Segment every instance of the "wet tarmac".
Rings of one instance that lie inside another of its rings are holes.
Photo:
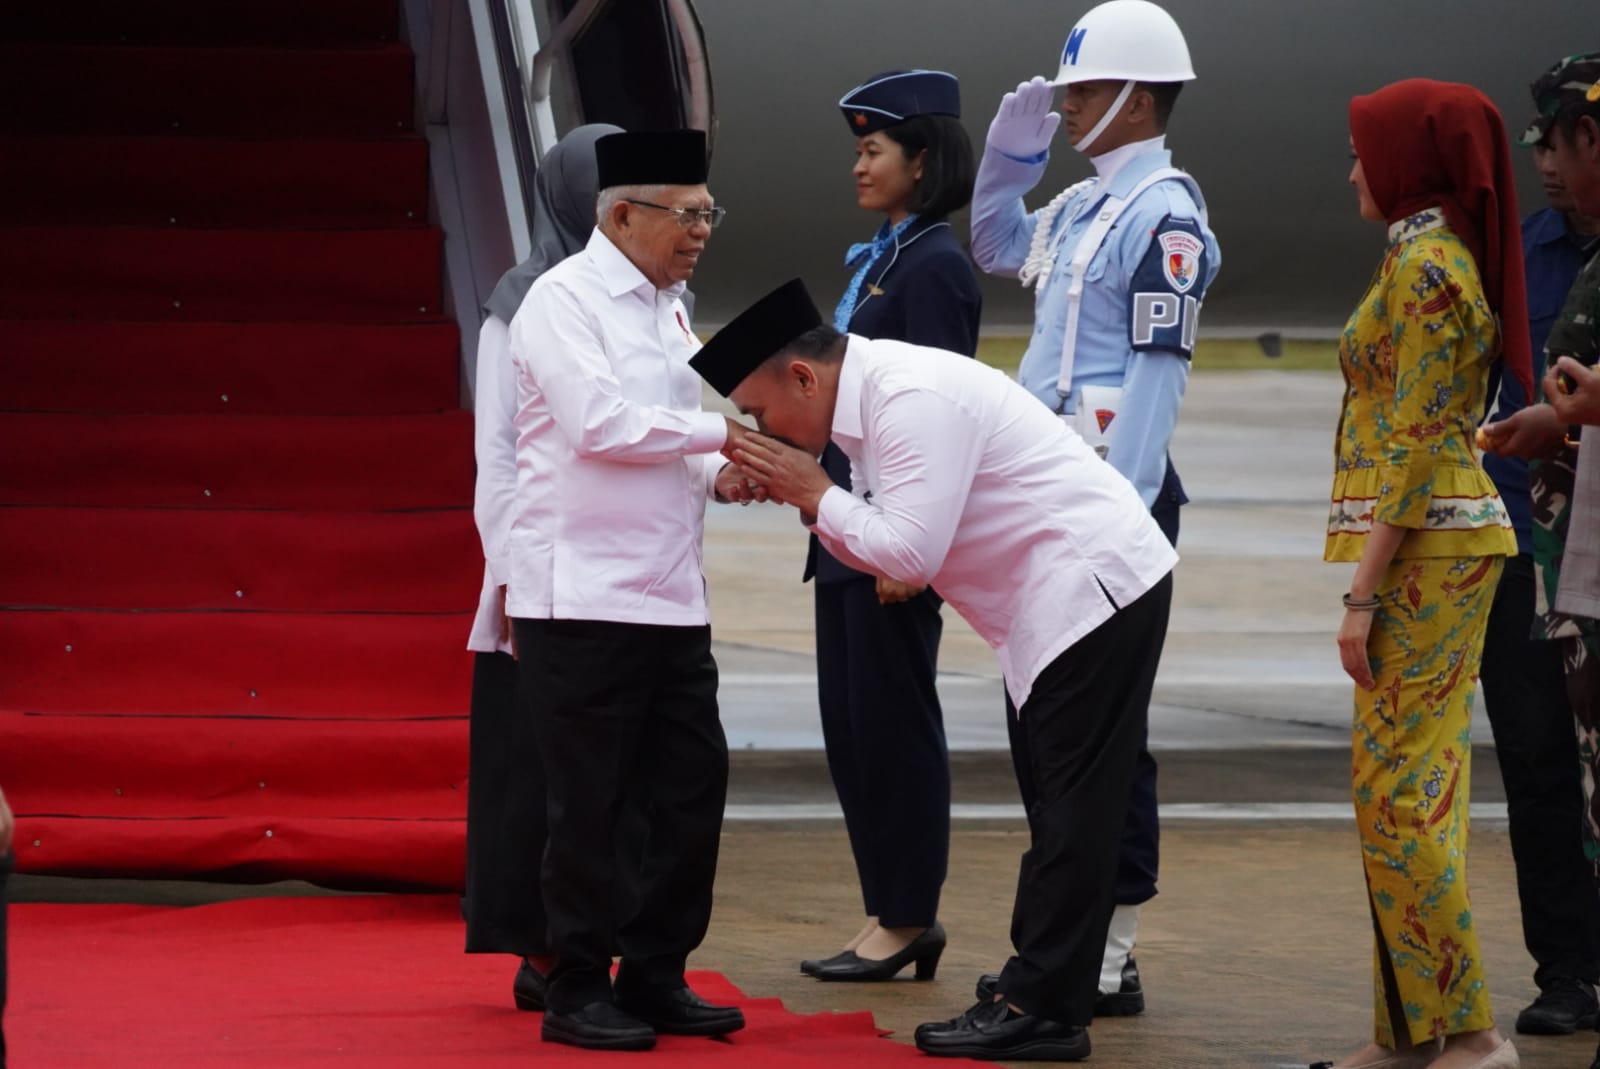
[[[1199,373],[1192,379],[1174,454],[1193,501],[1184,511],[1175,607],[1152,712],[1151,741],[1162,767],[1163,847],[1161,894],[1144,910],[1138,953],[1150,1007],[1144,1016],[1096,1023],[1090,1064],[1110,1069],[1304,1064],[1363,1045],[1371,1030],[1371,932],[1348,797],[1350,685],[1339,670],[1333,639],[1351,567],[1322,564],[1321,547],[1340,379],[1320,373]],[[799,582],[806,540],[790,509],[713,507],[708,519],[706,557],[733,770],[713,928],[691,966],[723,971],[751,995],[779,997],[798,1012],[870,1009],[902,1042],[918,1022],[953,1016],[971,1003],[973,979],[1004,961],[1017,862],[1027,840],[1005,746],[1001,685],[991,651],[947,608],[940,684],[952,754],[955,831],[940,917],[951,937],[935,981],[859,985],[821,984],[798,973],[799,959],[832,954],[859,926],[863,910],[823,755],[815,705],[810,590]],[[1500,783],[1481,712],[1474,725],[1470,883],[1493,1000],[1503,1028],[1536,993],[1523,944]],[[244,894],[308,892],[304,884],[257,888],[24,877],[14,887],[21,900],[198,902]],[[1595,1052],[1592,1035],[1517,1038],[1526,1069],[1583,1069]]]

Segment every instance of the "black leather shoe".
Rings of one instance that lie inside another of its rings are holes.
[[[802,962],[802,971],[822,981],[857,982],[887,981],[893,978],[908,964],[915,962],[915,979],[930,980],[935,977],[937,966],[947,942],[943,926],[936,922],[901,951],[885,959],[865,959],[850,950],[825,960]]]
[[[739,1007],[710,1005],[686,986],[674,989],[617,990],[617,1004],[619,1009],[647,1024],[660,1034],[691,1036],[722,1036],[742,1029],[746,1022]]]
[[[947,1031],[961,1027],[968,1021],[985,1010],[988,1003],[993,1001],[992,996],[988,998],[980,997],[979,1001],[958,1017],[946,1021],[928,1022],[918,1025],[914,1031],[914,1037],[920,1045],[921,1038],[926,1034],[942,1031]]]
[[[1141,1014],[1146,1007],[1140,977],[1135,959],[1130,955],[1122,969],[1120,989],[1116,992],[1101,994],[1096,1000],[1093,1012],[1096,1017],[1129,1016]],[[999,974],[981,974],[974,990],[979,1000],[992,999],[997,989]]]
[[[545,1008],[545,1003],[548,981],[525,957],[521,963],[514,978],[513,991],[514,1002],[518,1010],[533,1012],[542,1012]]]
[[[1571,978],[1558,978],[1548,984],[1534,1001],[1519,1014],[1515,1026],[1517,1033],[1541,1035],[1566,1035],[1576,1031],[1594,1029],[1597,1019],[1597,1000],[1595,991],[1590,985]]]
[[[824,959],[810,959],[802,960],[800,967],[801,972],[813,976],[819,969],[836,968],[850,964],[853,960],[858,960],[851,951],[845,951]]]
[[[1115,992],[1103,993],[1097,998],[1094,1007],[1094,1016],[1101,1017],[1132,1016],[1142,1014],[1145,1009],[1145,998],[1137,965],[1131,953],[1122,968],[1119,990]]]
[[[1086,1028],[1011,1011],[1004,1000],[980,1003],[953,1021],[918,1027],[915,1038],[917,1047],[928,1055],[998,1061],[1079,1061],[1090,1054],[1089,1034]]]
[[[610,1002],[598,1001],[570,1013],[545,1012],[541,1029],[542,1040],[588,1049],[623,1051],[640,1051],[654,1048],[657,1034],[649,1025],[622,1011]]]

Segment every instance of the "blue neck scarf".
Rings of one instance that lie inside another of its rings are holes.
[[[861,288],[869,271],[887,249],[895,244],[900,235],[919,217],[913,213],[892,228],[887,220],[881,225],[877,234],[870,243],[857,243],[849,247],[844,262],[846,267],[858,267],[836,309],[834,317],[834,328],[842,333],[846,333],[857,304]]]

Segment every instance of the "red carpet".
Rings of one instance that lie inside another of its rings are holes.
[[[716,973],[690,973],[691,984],[707,998],[741,1004],[748,1027],[724,1040],[663,1037],[652,1054],[600,1054],[540,1042],[538,1016],[510,1008],[510,958],[460,953],[461,925],[453,898],[366,896],[334,899],[264,899],[188,908],[24,905],[13,911],[11,1000],[5,1026],[15,1065],[55,1069],[296,1068],[330,1065],[346,1069],[417,1069],[648,1065],[654,1069],[725,1066],[731,1069],[872,1066],[926,1061],[912,1047],[881,1039],[869,1012],[796,1016],[774,999],[750,999]]]
[[[134,5],[121,0],[76,0],[70,5],[49,3],[11,4],[6,12],[5,25],[15,40],[118,44],[133,40],[159,44],[248,45],[283,47],[361,45],[393,40],[396,30],[396,7],[387,0],[228,0],[226,18],[217,18],[217,0],[146,0]]]
[[[0,319],[0,407],[38,412],[202,414],[227,415],[404,415],[436,413],[457,407],[459,387],[456,363],[458,333],[454,324],[354,325],[335,324],[71,322]]]
[[[473,470],[470,414],[458,411],[425,416],[323,418],[319,417],[91,415],[18,413],[0,416],[0,456],[23,459],[0,467],[0,503],[33,505],[84,505],[254,509],[258,508],[396,510],[414,508],[471,508]],[[475,607],[476,594],[464,605]]]
[[[483,570],[472,520],[472,417],[460,409],[459,330],[442,315],[442,234],[429,223],[427,144],[414,127],[413,53],[399,42],[396,0],[150,0],[144,3],[20,1],[0,19],[0,96],[27,104],[0,113],[0,562],[0,780],[19,815],[18,860],[22,871],[263,880],[299,876],[342,886],[453,888],[461,881],[469,656],[463,649]],[[133,1065],[109,1043],[84,1064]],[[159,992],[129,973],[120,983]],[[174,1020],[171,1001],[151,1015]]]
[[[313,140],[291,142],[160,137],[105,136],[101,137],[0,137],[0,221],[11,224],[107,224],[198,227],[374,227],[415,225],[428,218],[426,141],[416,136],[361,141]]]
[[[412,84],[414,56],[400,44],[344,48],[169,47],[151,44],[141,47],[54,43],[0,45],[0,98],[30,102],[30,107],[11,107],[0,113],[0,131],[15,133],[302,137],[307,136],[382,137],[413,130]],[[227,8],[213,6],[208,19],[226,18]]]
[[[238,229],[216,231],[107,226],[103,227],[10,227],[0,248],[0,316],[157,320],[254,320],[404,322],[440,315],[440,233],[426,228],[351,231]]]
[[[0,557],[8,566],[0,575],[0,604],[60,608],[247,610],[251,611],[453,613],[472,603],[482,578],[477,531],[464,510],[364,514],[220,511],[198,513],[176,509],[40,508],[0,510]],[[425,569],[414,569],[417,561],[438,562]],[[395,579],[414,570],[406,583]]]

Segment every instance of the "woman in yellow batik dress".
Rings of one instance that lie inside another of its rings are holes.
[[[1350,122],[1356,161],[1351,174],[1363,217],[1388,224],[1388,245],[1382,264],[1343,333],[1339,356],[1347,386],[1336,444],[1336,467],[1325,554],[1328,561],[1357,562],[1339,638],[1341,662],[1354,681],[1353,792],[1375,940],[1375,1043],[1332,1064],[1373,1069],[1511,1069],[1518,1053],[1495,1028],[1466,884],[1471,706],[1491,604],[1505,556],[1517,552],[1510,520],[1474,449],[1475,426],[1484,410],[1491,367],[1503,354],[1507,373],[1530,374],[1517,220],[1503,124],[1491,103],[1471,87],[1411,79],[1351,101]],[[1496,316],[1516,325],[1517,339],[1501,339]]]

